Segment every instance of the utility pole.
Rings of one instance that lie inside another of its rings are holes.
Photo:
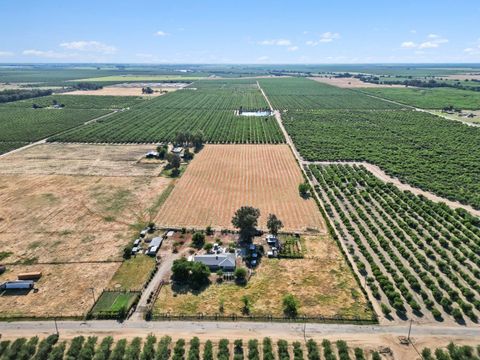
[[[59,336],[58,324],[57,323],[56,317],[54,317],[54,323],[55,327],[56,335]]]
[[[303,330],[304,338],[305,344],[307,340],[306,337],[306,320],[305,320]]]
[[[410,344],[410,336],[412,327],[413,319],[410,319],[410,321],[408,333],[407,339]]]

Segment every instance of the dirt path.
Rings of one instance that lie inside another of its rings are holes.
[[[153,278],[148,285],[147,288],[143,291],[135,312],[132,315],[128,321],[136,321],[143,320],[145,312],[147,308],[147,301],[151,293],[156,291],[164,279],[169,273],[173,265],[173,262],[180,257],[180,254],[170,254],[164,257],[161,262],[156,273]]]

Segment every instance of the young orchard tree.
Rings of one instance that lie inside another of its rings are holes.
[[[274,235],[278,235],[279,230],[283,227],[283,224],[281,220],[277,218],[278,217],[274,214],[269,214],[267,222],[267,228],[269,229],[270,233]]]
[[[300,196],[304,198],[308,198],[310,194],[310,185],[306,182],[299,184],[298,191],[299,189]]]
[[[249,206],[243,206],[236,211],[232,219],[232,223],[234,227],[239,229],[240,233],[241,239],[245,241],[251,241],[256,232],[256,227],[258,223],[258,219],[260,215],[260,210]]]

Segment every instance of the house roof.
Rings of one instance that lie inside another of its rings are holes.
[[[201,262],[207,266],[230,267],[235,267],[236,263],[236,255],[229,253],[225,253],[223,254],[214,254],[202,255],[194,256],[193,259],[194,261]]]

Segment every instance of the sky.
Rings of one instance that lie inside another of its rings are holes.
[[[260,63],[306,63],[311,64],[334,63],[480,63],[480,0],[318,0],[314,1],[266,0],[135,0],[30,0],[14,1],[0,0],[0,63],[68,63],[81,62],[118,63]]]

